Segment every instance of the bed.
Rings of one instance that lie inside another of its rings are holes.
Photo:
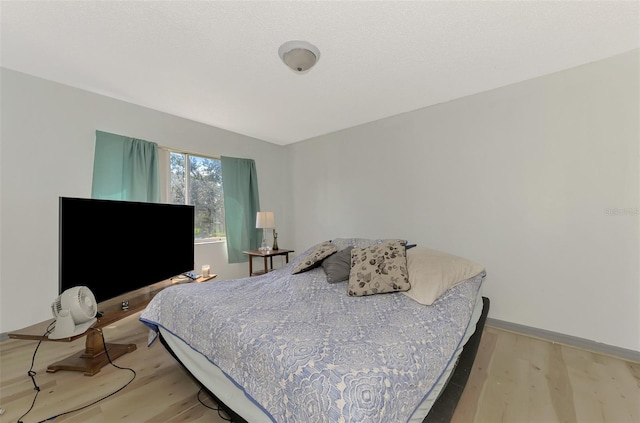
[[[462,258],[424,248],[405,249],[406,241],[345,238],[312,246],[284,267],[261,276],[197,284],[176,285],[159,292],[139,318],[150,328],[149,347],[159,339],[164,346],[237,422],[409,422],[448,421],[455,408],[473,363],[490,302],[480,293],[486,274],[483,267]],[[355,284],[376,251],[387,258],[378,260],[373,277]],[[327,264],[342,255],[342,280],[336,280],[336,270]],[[386,285],[379,281],[396,271],[407,276]],[[435,288],[422,286],[422,279],[441,281],[449,279]],[[359,253],[364,260],[361,268],[357,258]],[[344,271],[350,274],[344,281]]]

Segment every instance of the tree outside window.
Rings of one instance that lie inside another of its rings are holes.
[[[195,206],[195,242],[199,243],[222,240],[226,237],[221,163],[219,159],[193,155],[184,153],[170,152],[170,202],[176,204],[187,204]]]

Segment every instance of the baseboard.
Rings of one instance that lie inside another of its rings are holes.
[[[636,351],[593,341],[586,339],[518,324],[504,321],[492,318],[487,318],[485,325],[545,340],[586,350],[619,358],[626,360],[640,363],[640,351]]]

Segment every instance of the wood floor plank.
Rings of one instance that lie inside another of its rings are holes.
[[[452,419],[454,423],[481,422],[537,423],[576,422],[640,423],[640,364],[486,326],[467,385]],[[215,409],[216,405],[204,392],[200,396],[206,406],[198,402],[199,387],[165,349],[159,343],[147,348],[148,328],[138,321],[138,313],[104,329],[106,342],[135,343],[138,349],[115,360],[117,366],[134,368],[137,377],[120,392],[83,410],[57,418],[56,422],[75,423],[208,422],[219,423],[226,422]],[[35,362],[36,380],[41,389],[34,408],[24,420],[28,423],[40,421],[59,413],[86,405],[117,390],[130,380],[131,372],[108,365],[92,377],[69,371],[46,373],[46,366],[84,349],[84,340],[80,339],[71,343],[45,342],[39,348]],[[31,379],[26,376],[37,342],[10,339],[0,342],[0,407],[7,409],[0,422],[14,422],[29,408],[35,393]]]
[[[550,344],[549,349],[549,360],[548,383],[551,401],[559,422],[576,423],[577,421],[574,399],[573,387],[569,377],[567,368],[562,353],[562,346],[558,344]]]
[[[489,370],[491,361],[497,341],[498,335],[495,331],[487,330],[483,335],[474,363],[473,369],[470,375],[459,403],[452,417],[452,423],[461,423],[474,421],[477,415],[479,405],[484,386],[489,376]]]
[[[592,421],[608,422],[627,421],[640,421],[640,398],[638,381],[631,371],[632,364],[610,357],[570,348],[566,348],[563,352],[572,383],[576,387],[575,398],[577,403],[578,419],[584,419],[588,418]]]
[[[527,377],[529,364],[526,358],[528,351],[526,344],[529,339],[520,339],[512,332],[499,335],[491,362],[488,378],[485,383],[478,414],[477,421],[498,422],[526,421],[529,414],[529,410]],[[520,351],[516,355],[514,351]],[[491,397],[491,401],[486,400]]]
[[[529,390],[529,412],[528,421],[554,422],[560,420],[556,412],[549,383],[551,376],[552,369],[550,365],[549,342],[539,340],[533,338],[529,340],[530,349],[529,354],[529,374],[528,378]]]

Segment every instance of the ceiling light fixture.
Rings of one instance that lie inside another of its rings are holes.
[[[287,66],[297,73],[303,73],[313,67],[320,57],[320,52],[317,47],[305,41],[288,41],[281,45],[278,51],[280,57]]]

